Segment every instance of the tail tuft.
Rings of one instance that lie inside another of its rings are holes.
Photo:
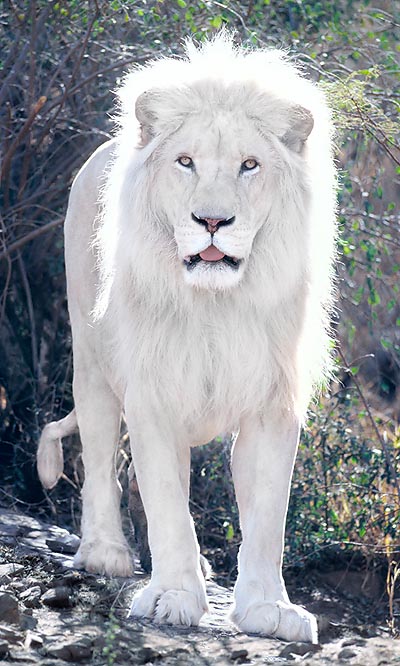
[[[37,467],[40,480],[43,486],[48,489],[53,488],[57,483],[63,472],[64,463],[62,445],[62,438],[78,431],[78,427],[75,410],[59,421],[55,421],[47,424],[43,430],[39,443],[37,454]]]

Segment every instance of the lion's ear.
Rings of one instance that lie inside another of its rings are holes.
[[[145,145],[156,135],[155,126],[157,119],[157,114],[155,110],[157,103],[157,98],[160,96],[159,91],[153,89],[144,92],[137,98],[135,106],[135,115],[140,124],[141,130],[141,136],[142,144]]]
[[[310,111],[299,105],[293,105],[289,111],[289,127],[281,138],[282,142],[289,148],[295,152],[300,153],[303,146],[314,126],[314,120]]]
[[[142,145],[146,145],[149,141],[157,135],[166,131],[170,132],[174,131],[180,126],[185,115],[191,112],[192,108],[192,102],[183,88],[181,89],[177,88],[165,89],[153,88],[140,94],[136,101],[135,108],[135,114],[140,124]]]

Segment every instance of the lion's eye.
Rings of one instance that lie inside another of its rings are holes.
[[[192,168],[194,165],[193,161],[190,157],[186,155],[181,155],[177,160],[178,164],[186,168]]]
[[[242,163],[241,167],[241,171],[244,172],[254,171],[259,165],[257,161],[255,159],[249,158]]]

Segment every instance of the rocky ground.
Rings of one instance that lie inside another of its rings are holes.
[[[138,566],[133,579],[112,579],[88,574],[72,569],[72,555],[78,544],[78,538],[59,528],[14,512],[0,510],[0,664],[59,666],[66,662],[109,666],[116,664],[154,664],[158,666],[252,664],[279,664],[302,662],[312,665],[345,664],[352,666],[377,666],[400,664],[400,641],[393,639],[385,625],[384,603],[379,601],[379,580],[335,572],[292,582],[290,593],[293,601],[304,604],[319,617],[321,643],[317,647],[299,643],[286,644],[277,640],[248,636],[239,632],[227,621],[226,616],[231,600],[231,592],[211,582],[208,587],[211,611],[198,628],[182,629],[154,626],[149,622],[126,620],[126,613],[133,590],[147,579]]]

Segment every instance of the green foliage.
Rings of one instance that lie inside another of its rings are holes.
[[[105,637],[105,642],[104,646],[102,650],[102,656],[106,659],[105,666],[114,666],[116,658],[116,639],[119,628],[119,624],[112,610],[111,609],[109,616]]]
[[[389,543],[395,543],[398,523],[400,517],[398,500],[395,489],[391,486],[391,475],[385,463],[384,453],[375,440],[364,413],[350,391],[345,390],[310,414],[310,418],[302,438],[292,489],[292,497],[288,515],[287,546],[288,561],[293,563],[333,545],[346,549],[350,546],[362,548],[367,552],[385,554]]]

